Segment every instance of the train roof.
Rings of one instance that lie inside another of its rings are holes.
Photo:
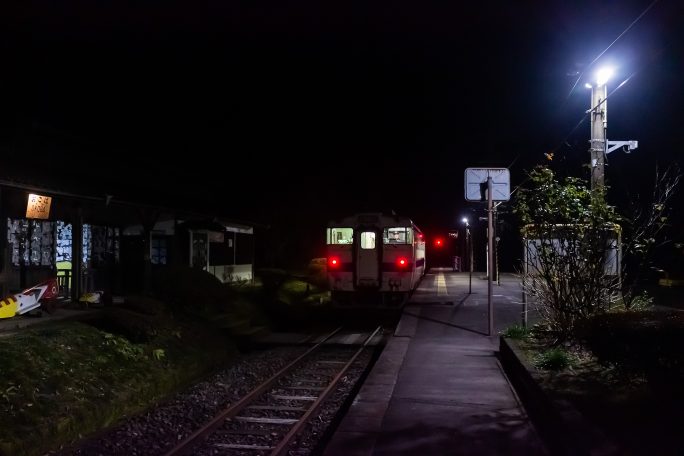
[[[410,218],[392,214],[386,214],[379,212],[372,212],[368,213],[359,213],[342,218],[329,221],[327,227],[355,227],[363,225],[376,225],[385,227],[398,226],[411,226],[420,232],[421,231]]]

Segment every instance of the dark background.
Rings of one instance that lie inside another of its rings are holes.
[[[466,167],[510,167],[513,189],[534,165],[545,162],[562,175],[587,176],[588,151],[590,91],[583,87],[601,63],[612,63],[617,69],[608,91],[627,81],[609,97],[608,138],[614,140],[638,139],[640,148],[628,155],[618,151],[610,155],[606,171],[611,201],[619,206],[650,191],[656,164],[663,166],[681,158],[683,109],[683,3],[676,0],[580,2],[553,1],[407,2],[240,1],[168,2],[143,0],[138,2],[26,1],[0,10],[0,51],[4,57],[0,77],[0,143],[4,175],[22,173],[85,192],[190,207],[264,224],[263,248],[279,243],[279,255],[264,256],[263,262],[299,264],[323,253],[325,221],[362,211],[393,211],[411,217],[431,239],[461,227],[461,217],[470,216],[475,235],[481,238],[484,225],[475,221],[484,214],[481,205],[463,201],[463,174]],[[503,204],[502,266],[510,270],[520,250],[514,221]]]

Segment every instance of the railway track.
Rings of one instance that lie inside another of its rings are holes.
[[[340,381],[369,343],[383,328],[378,327],[357,347],[326,347],[326,343],[343,329],[338,328],[234,404],[220,412],[210,421],[167,452],[165,456],[192,455],[282,455],[287,454],[291,444],[304,429],[309,420],[316,418],[316,412],[324,401],[334,392]]]

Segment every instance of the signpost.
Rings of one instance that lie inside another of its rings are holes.
[[[494,256],[493,205],[493,201],[508,201],[510,198],[510,171],[506,168],[467,168],[465,171],[465,197],[466,201],[487,201],[488,221],[488,327],[488,335],[492,336],[494,332],[494,322],[492,300],[492,289]]]
[[[487,186],[488,178],[492,177],[492,189],[493,193],[492,198],[493,201],[509,201],[510,197],[510,171],[506,168],[467,168],[465,171],[465,197],[466,201],[487,201]]]

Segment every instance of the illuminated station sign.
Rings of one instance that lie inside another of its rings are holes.
[[[26,214],[26,218],[33,219],[47,219],[49,218],[51,203],[51,197],[34,194],[29,194],[28,199]]]

